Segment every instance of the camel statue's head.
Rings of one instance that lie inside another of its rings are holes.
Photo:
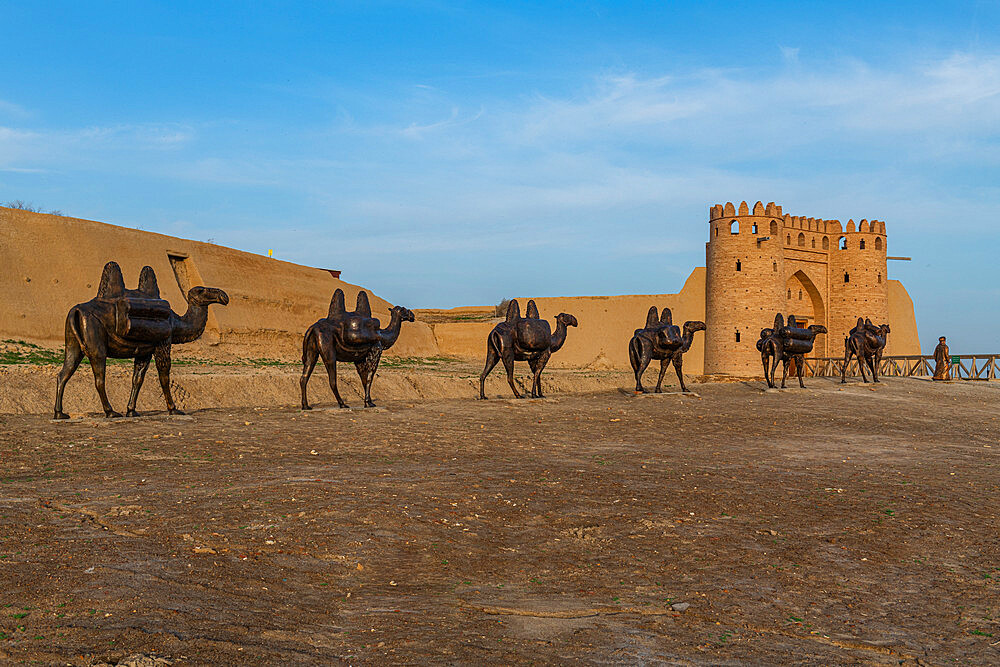
[[[704,331],[707,329],[706,324],[702,321],[687,321],[684,325],[684,329],[685,333],[690,332]]]
[[[390,314],[400,313],[401,321],[406,322],[415,322],[415,317],[414,313],[410,310],[404,307],[400,306],[393,306],[390,310]]]
[[[577,327],[578,323],[577,319],[573,315],[565,313],[561,313],[556,316],[556,321],[565,325],[566,326],[570,326]]]
[[[229,304],[229,297],[227,293],[220,289],[201,286],[196,286],[188,291],[187,298],[189,305],[199,305],[220,304],[225,306]]]

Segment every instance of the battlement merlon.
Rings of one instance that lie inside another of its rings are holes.
[[[752,212],[746,201],[742,201],[737,208],[732,202],[713,205],[710,209],[710,223],[723,219],[736,219],[746,217],[759,217],[780,218],[784,228],[805,230],[829,234],[845,234],[858,233],[886,235],[885,221],[863,219],[856,226],[853,219],[849,221],[846,228],[836,219],[827,220],[816,218],[783,214],[782,207],[770,201],[766,206],[760,200],[754,205]]]

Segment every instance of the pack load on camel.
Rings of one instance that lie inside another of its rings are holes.
[[[195,286],[186,294],[188,309],[183,315],[174,314],[168,302],[161,298],[154,270],[147,265],[141,269],[137,290],[126,290],[120,265],[112,261],[105,265],[96,298],[70,308],[65,325],[65,362],[58,376],[54,415],[55,420],[69,418],[62,408],[65,386],[86,355],[96,378],[95,383],[106,417],[121,417],[110,405],[105,388],[106,358],[134,359],[133,384],[126,415],[135,417],[138,395],[150,362],[154,358],[169,414],[182,414],[173,401],[170,390],[171,345],[195,341],[202,335],[207,321],[209,304],[228,305],[229,297],[222,289]]]

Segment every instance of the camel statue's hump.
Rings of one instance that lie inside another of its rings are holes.
[[[342,341],[349,346],[362,345],[377,342],[380,323],[378,319],[355,314],[348,314],[340,319],[339,326]]]
[[[523,346],[530,349],[549,346],[551,337],[551,328],[547,320],[533,319],[523,319],[516,322],[515,329],[518,341]]]

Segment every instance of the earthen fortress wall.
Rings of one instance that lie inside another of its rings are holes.
[[[113,260],[121,264],[127,287],[135,287],[142,266],[149,265],[155,270],[161,293],[177,313],[186,310],[186,290],[198,284],[225,289],[231,298],[228,307],[212,307],[204,335],[196,342],[178,348],[177,353],[206,359],[265,358],[295,359],[301,355],[302,335],[308,326],[326,314],[333,291],[340,287],[352,305],[360,287],[334,278],[330,272],[215,245],[81,219],[40,214],[0,207],[0,339],[17,339],[59,348],[63,343],[65,316],[71,306],[94,298],[105,262]],[[389,353],[403,356],[429,356],[437,353],[430,327],[420,322],[405,325],[404,333]],[[387,325],[390,303],[371,294],[372,313]]]

